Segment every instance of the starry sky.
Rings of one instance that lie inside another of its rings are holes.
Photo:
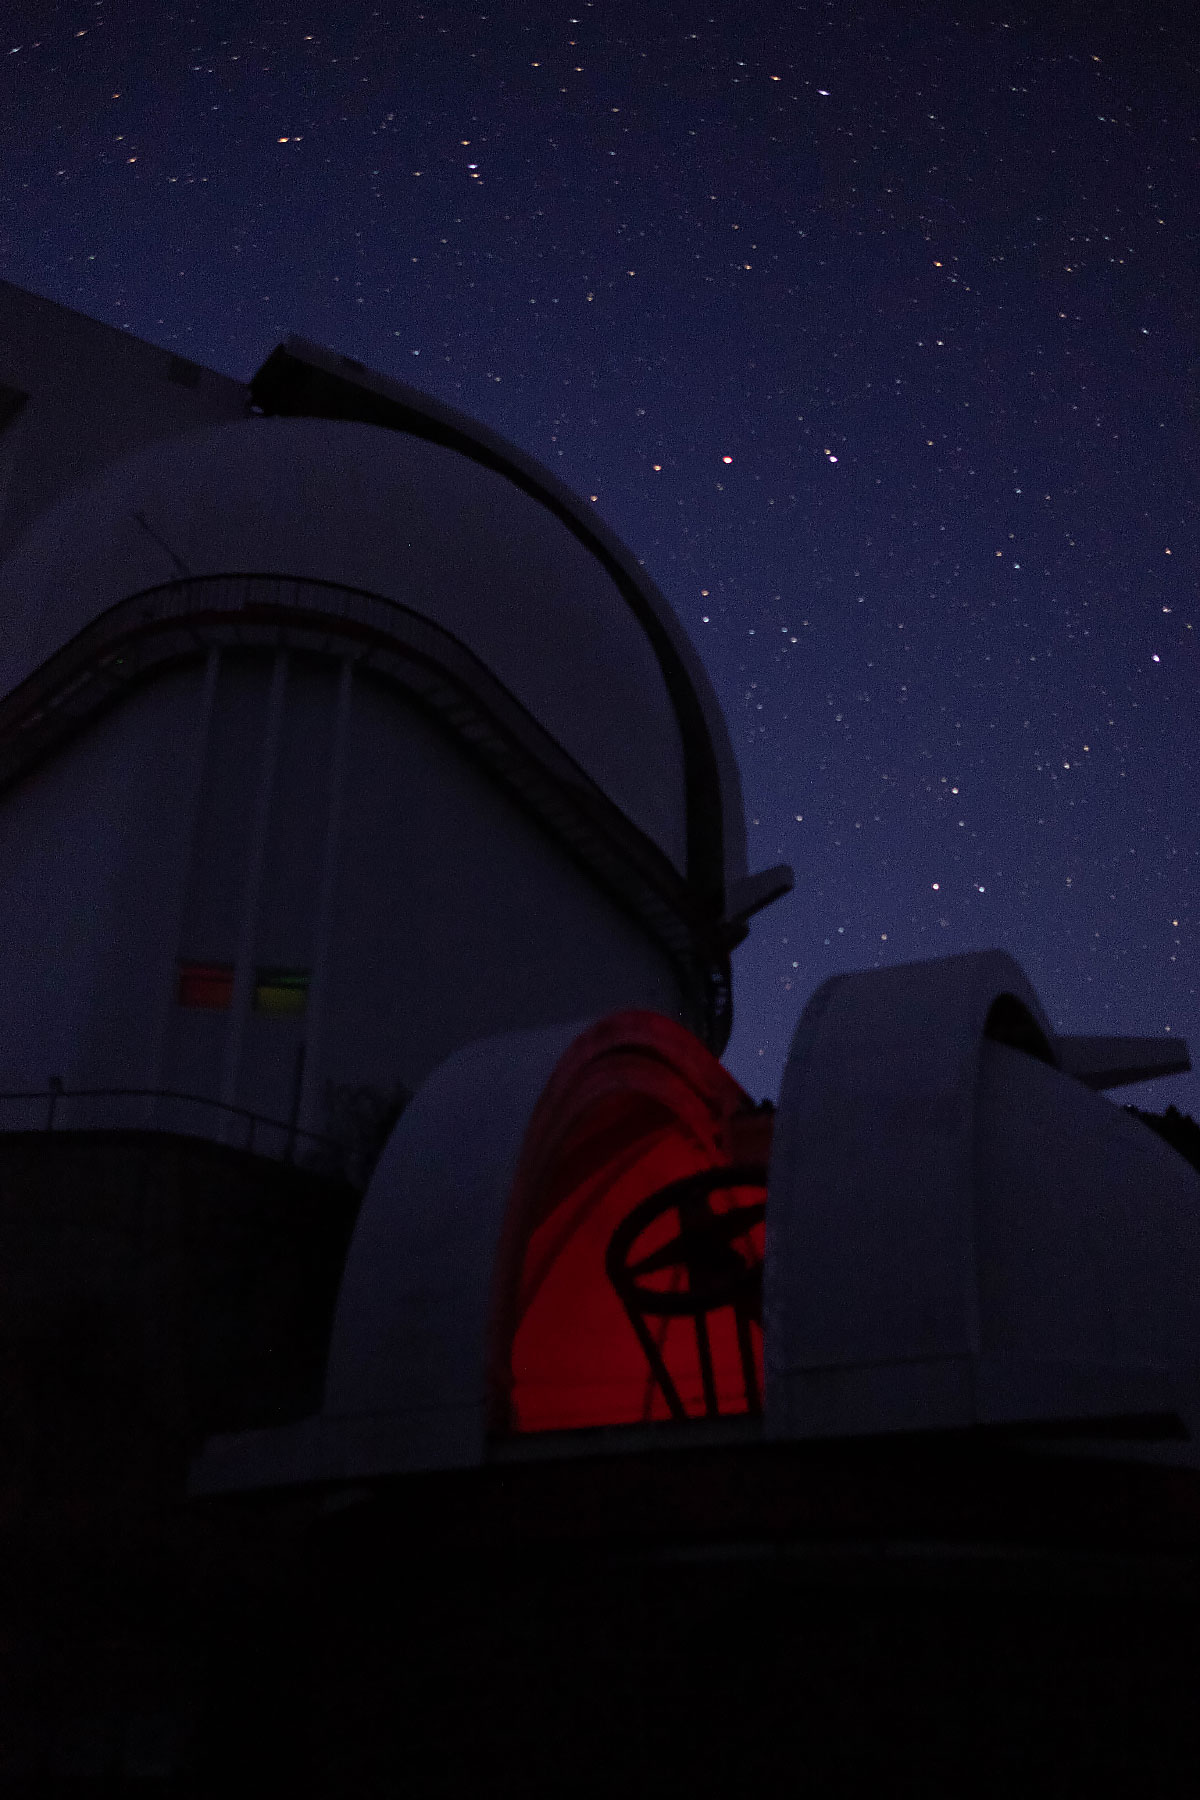
[[[1200,39],[1192,6],[903,0],[693,5],[602,0],[315,6],[6,0],[0,38],[0,276],[243,380],[288,331],[305,335],[466,410],[556,470],[641,557],[696,641],[725,707],[743,772],[752,867],[792,863],[796,892],[761,916],[734,962],[736,1023],[726,1062],[755,1096],[774,1095],[802,1003],[827,974],[994,946],[1022,963],[1059,1031],[1189,1035],[1200,1062],[1200,734],[1195,475],[1200,386],[1197,226]],[[1115,1100],[1200,1113],[1198,1074],[1114,1093]]]

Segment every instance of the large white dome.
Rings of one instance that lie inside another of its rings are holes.
[[[473,651],[616,804],[684,871],[688,812],[685,730],[656,648],[610,568],[552,509],[497,471],[456,450],[383,426],[313,417],[251,417],[155,443],[115,462],[95,484],[72,491],[40,516],[0,568],[0,692],[8,692],[100,613],[128,596],[184,576],[263,573],[326,581],[380,595],[433,621]],[[732,754],[715,699],[685,648],[687,676],[722,774],[726,876],[741,875],[743,823]],[[682,634],[659,599],[656,620],[677,644]]]

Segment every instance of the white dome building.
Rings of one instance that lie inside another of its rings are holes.
[[[62,1120],[112,1119],[113,1089],[159,1095],[141,1121],[253,1138],[267,1153],[368,1132],[454,1047],[479,1034],[645,1005],[683,1021],[719,1053],[730,1032],[728,956],[753,908],[788,890],[790,870],[747,881],[743,809],[735,759],[712,687],[665,600],[589,509],[512,448],[418,394],[293,338],[267,361],[243,396],[241,417],[144,442],[30,515],[0,566],[0,988],[9,998],[0,1088],[63,1087]]]
[[[792,872],[748,874],[737,764],[713,690],[663,598],[585,506],[516,450],[423,396],[292,338],[243,386],[0,283],[0,1446],[6,1562],[0,1787],[41,1795],[83,1780],[117,1793],[389,1793],[436,1781],[446,1793],[758,1793],[804,1778],[818,1791],[1018,1792],[1036,1765],[1067,1791],[1120,1768],[1131,1791],[1194,1792],[1200,1549],[1200,1128],[1111,1106],[1101,1091],[1191,1067],[1183,1041],[1058,1036],[1022,970],[1001,950],[834,976],[799,1014],[778,1103],[754,1101],[718,1061],[730,1031],[729,952]]]

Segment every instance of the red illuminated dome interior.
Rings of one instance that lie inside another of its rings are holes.
[[[699,1040],[674,1021],[650,1012],[624,1011],[602,1021],[581,1036],[559,1064],[530,1121],[512,1194],[501,1272],[494,1360],[497,1428],[525,1432],[758,1411],[762,1392],[761,1275],[766,1163],[773,1120],[769,1108],[761,1111]]]

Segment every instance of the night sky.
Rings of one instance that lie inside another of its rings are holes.
[[[291,330],[450,401],[554,468],[642,558],[700,648],[729,717],[747,795],[751,867],[791,862],[797,891],[761,917],[735,961],[735,1030],[726,1062],[756,1096],[775,1095],[789,1037],[805,999],[828,973],[994,946],[1020,960],[1060,1031],[1187,1034],[1200,1062],[1196,483],[1200,40],[1195,6],[867,4],[548,4],[280,7],[6,2],[0,44],[0,276],[244,380]],[[1128,1089],[1113,1098],[1200,1114],[1200,1075]]]

